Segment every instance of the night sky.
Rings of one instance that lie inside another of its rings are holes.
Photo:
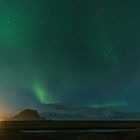
[[[140,1],[136,0],[119,0],[115,1],[111,0],[32,0],[0,0],[0,109],[5,111],[14,111],[20,108],[38,108],[43,104],[65,104],[77,106],[83,106],[97,108],[108,107],[134,110],[138,110],[140,105],[140,22]]]

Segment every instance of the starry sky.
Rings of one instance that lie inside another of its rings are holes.
[[[140,1],[136,0],[118,0],[116,1],[108,0],[27,0],[0,0],[0,110],[14,111],[20,108],[39,108],[43,104],[65,104],[77,106],[83,106],[97,108],[107,107],[132,110],[139,110],[140,102],[140,27]]]

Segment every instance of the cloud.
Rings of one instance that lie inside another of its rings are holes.
[[[117,109],[119,110],[115,110],[113,109],[117,107],[115,106],[118,106],[116,102],[116,104],[112,104],[112,106],[108,105],[107,106],[102,108],[97,106],[92,107],[82,106],[72,106],[68,104],[54,103],[56,104],[43,104],[41,105],[41,109],[42,115],[47,117],[47,118],[59,120],[108,120],[115,119],[113,120],[120,119],[132,119],[130,120],[139,119],[140,117],[140,112],[128,111],[124,110],[124,111]],[[122,106],[124,105],[126,104],[122,104]]]
[[[123,107],[127,106],[127,103],[123,101],[122,102],[118,101],[120,102],[115,102],[101,103],[95,103],[92,105],[90,106],[93,108],[112,108]]]
[[[63,118],[64,116],[70,119],[76,118],[81,119],[99,119],[104,118],[111,117],[112,113],[112,111],[107,108],[106,109],[104,108],[95,108],[83,106],[72,106],[68,104],[63,104],[57,103],[55,104],[48,104],[42,105],[42,109],[41,109],[44,114],[46,115],[50,115],[55,118],[57,116],[61,117]]]

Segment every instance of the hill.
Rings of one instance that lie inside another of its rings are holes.
[[[45,120],[45,118],[41,117],[37,111],[32,109],[27,109],[23,111],[12,117],[8,119],[8,120],[12,121],[10,120],[17,121],[34,121],[41,120]]]

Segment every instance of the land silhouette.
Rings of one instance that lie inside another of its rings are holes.
[[[21,111],[21,112],[14,116],[9,118],[9,119],[6,120],[10,121],[33,121],[46,120],[44,117],[41,117],[37,110],[29,109],[28,109]]]
[[[62,130],[56,131],[58,130],[54,130],[48,131],[50,130],[44,131],[37,131],[15,130],[13,131],[9,129],[10,130],[1,130],[0,133],[0,139],[3,140],[66,140],[64,139],[71,140],[119,140],[139,140],[140,138],[140,129],[138,128],[136,129],[123,130],[105,131],[106,130],[99,131],[95,131],[87,130],[83,131],[79,130]],[[14,122],[15,121],[19,122],[28,121],[40,121],[44,122],[46,121],[50,121],[47,117],[47,119],[43,117],[39,114],[37,110],[29,109],[27,109],[20,112],[14,116],[7,119],[6,121]],[[55,120],[50,120],[53,121]],[[89,122],[90,124],[90,121]]]

